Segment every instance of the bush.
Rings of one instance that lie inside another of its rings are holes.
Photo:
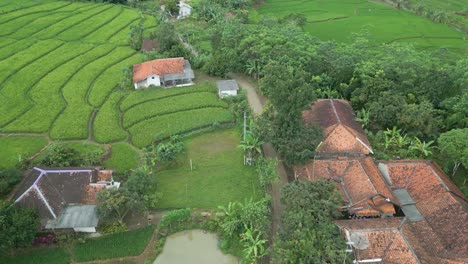
[[[11,190],[20,180],[20,173],[17,169],[13,168],[9,168],[11,169],[1,170],[0,173],[0,195],[4,195],[8,194]]]
[[[191,213],[189,208],[185,209],[183,209],[175,210],[171,211],[164,216],[161,220],[159,224],[160,228],[171,228],[172,225],[177,223],[181,223],[190,220]]]

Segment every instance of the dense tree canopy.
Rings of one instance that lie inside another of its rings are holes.
[[[16,206],[15,206],[8,202],[0,200],[0,252],[9,249],[27,246],[32,242],[39,227],[39,219],[37,215],[34,211]]]
[[[334,187],[333,183],[325,181],[296,181],[284,187],[282,191],[282,201],[286,207],[282,217],[282,228],[275,242],[273,255],[276,263],[343,263],[345,245],[333,220],[340,217],[339,208],[341,199]]]

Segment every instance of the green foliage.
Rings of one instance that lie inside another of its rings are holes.
[[[157,185],[156,178],[150,171],[143,168],[133,170],[126,183],[126,187],[129,192],[136,196],[136,198],[143,202],[146,208],[155,209],[158,203],[162,196],[162,194],[157,192]]]
[[[183,142],[182,142],[178,136],[172,136],[169,142],[163,143],[159,143],[156,147],[156,158],[161,162],[170,162],[176,160],[177,156],[183,152],[185,147]]]
[[[132,210],[139,210],[143,209],[143,201],[140,200],[138,196],[124,188],[108,188],[98,193],[97,198],[97,212],[100,218],[104,221],[110,222],[115,220],[121,223],[127,214]]]
[[[322,180],[313,182],[307,181],[296,181],[285,186],[282,191],[282,201],[285,205],[285,210],[282,217],[282,228],[275,242],[273,253],[274,260],[279,263],[343,263],[345,245],[333,220],[341,215],[338,211],[341,201],[339,194],[335,189],[333,183]]]
[[[21,179],[21,174],[18,170],[14,168],[9,168],[11,169],[0,170],[0,195],[5,195],[9,193],[12,189]]]
[[[120,125],[120,117],[117,106],[119,101],[123,98],[124,94],[122,93],[116,92],[111,94],[107,101],[103,104],[101,108],[97,113],[95,117],[93,129],[95,140],[100,143],[109,143],[121,140],[126,139],[128,135],[127,134]],[[112,131],[112,133],[108,132]]]
[[[2,254],[0,256],[0,262],[6,264],[34,264],[38,263],[61,264],[67,264],[71,262],[69,254],[67,254],[66,250],[61,248],[43,248],[45,249],[30,250],[26,253],[18,254],[19,255],[10,256]]]
[[[37,161],[38,165],[48,167],[62,167],[85,166],[89,166],[100,165],[101,161],[102,161],[103,149],[92,145],[83,144],[75,145],[58,142],[50,145],[40,157],[42,157]]]
[[[128,42],[130,46],[134,49],[138,51],[141,49],[143,40],[144,24],[146,18],[142,15],[141,14],[141,18],[138,24],[132,24],[129,26],[130,30],[128,34]]]
[[[257,159],[255,163],[256,167],[256,171],[258,175],[260,183],[262,187],[266,188],[271,184],[275,182],[279,179],[279,176],[277,172],[277,160],[268,158],[262,158],[264,157]]]
[[[262,150],[261,148],[263,143],[258,135],[254,135],[251,131],[246,131],[245,139],[241,141],[241,143],[239,146],[246,154],[249,157],[253,158],[258,156],[262,154]]]
[[[115,222],[108,225],[101,227],[99,232],[105,234],[110,234],[119,233],[127,231],[127,227],[125,223]]]
[[[444,155],[454,163],[453,176],[457,170],[459,165],[462,164],[464,168],[468,168],[468,127],[463,129],[454,129],[440,135],[438,142],[439,148],[442,154]]]
[[[104,236],[100,238],[86,240],[86,243],[76,245],[73,250],[73,253],[76,258],[76,261],[81,262],[114,258],[129,256],[136,256],[142,253],[150,240],[154,230],[154,226],[149,226],[132,231],[125,232]]]
[[[133,147],[127,143],[116,143],[112,145],[110,158],[104,161],[104,165],[108,168],[115,170],[119,174],[124,174],[132,169],[136,169],[140,162],[140,156],[137,150]]]
[[[191,216],[191,212],[190,209],[186,208],[187,209],[180,209],[171,211],[164,215],[159,224],[160,229],[161,228],[168,228],[170,229],[173,224],[178,224],[184,222],[189,221]]]
[[[6,251],[15,248],[28,246],[34,239],[40,223],[37,214],[30,209],[14,206],[12,203],[0,200],[0,251]]]
[[[0,147],[1,145],[0,158],[1,161],[0,166],[0,170],[14,167],[20,164],[25,160],[36,153],[47,144],[47,140],[42,137],[22,137],[13,136],[9,137],[0,137]]]

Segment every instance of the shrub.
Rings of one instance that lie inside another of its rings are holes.
[[[9,193],[14,186],[15,185],[20,181],[20,173],[17,169],[13,168],[9,168],[11,169],[1,170],[0,173],[0,195],[4,195]]]
[[[171,211],[165,215],[164,216],[161,220],[159,224],[159,227],[164,228],[171,228],[172,225],[177,223],[181,223],[190,220],[190,216],[191,214],[190,209],[186,208],[187,209],[183,209],[175,210]]]

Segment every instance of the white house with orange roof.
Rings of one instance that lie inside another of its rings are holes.
[[[178,58],[157,59],[138,64],[133,65],[133,81],[135,89],[144,88],[151,86],[163,86],[167,87],[176,86],[188,86],[193,85],[194,74],[189,61],[184,59],[182,56]]]

